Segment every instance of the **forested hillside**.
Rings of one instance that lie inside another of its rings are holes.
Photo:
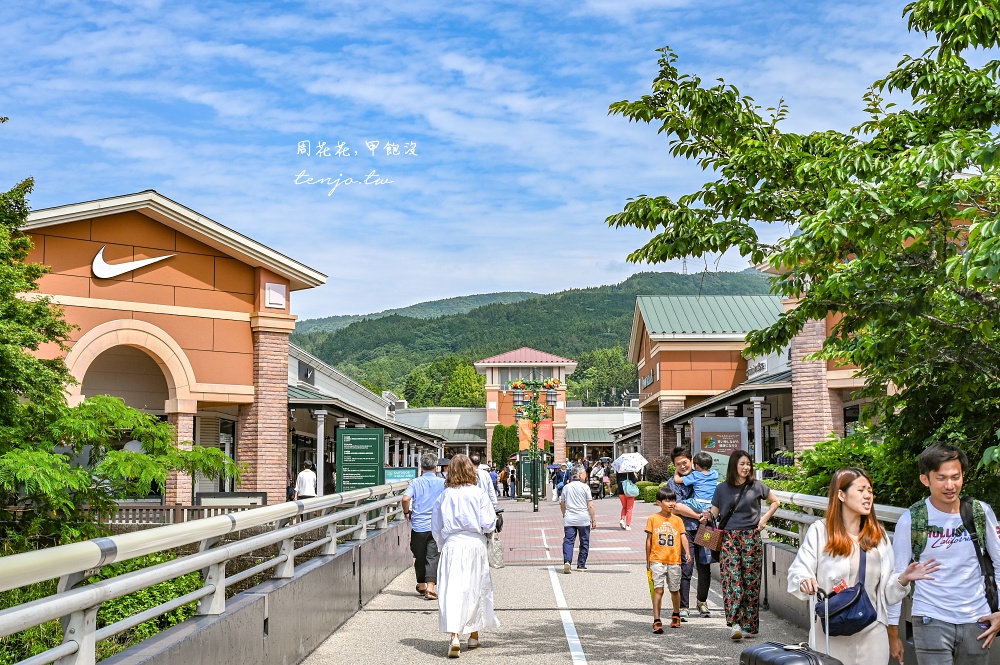
[[[342,315],[299,321],[296,325],[296,333],[302,334],[321,331],[331,332],[341,329],[357,321],[382,318],[393,315],[398,315],[416,318],[427,319],[448,315],[464,313],[489,304],[500,303],[506,304],[515,303],[541,295],[533,292],[500,292],[456,297],[420,303],[401,308],[385,310],[380,312],[360,315]]]
[[[396,315],[356,322],[335,332],[295,333],[292,341],[375,390],[389,389],[402,396],[412,371],[421,370],[409,383],[422,383],[421,391],[427,404],[438,404],[447,390],[447,377],[458,367],[492,355],[525,346],[576,359],[589,352],[628,345],[636,295],[752,295],[769,293],[768,277],[757,272],[680,274],[648,272],[636,274],[620,284],[567,291],[535,297],[515,304],[492,304],[461,314],[425,319]],[[427,374],[435,361],[434,373],[440,383],[428,386],[419,374]]]

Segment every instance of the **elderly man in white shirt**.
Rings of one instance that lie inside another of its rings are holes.
[[[477,453],[470,454],[470,460],[476,469],[478,480],[478,486],[484,490],[489,498],[492,506],[496,509],[498,501],[497,494],[490,475],[489,466],[481,463],[481,456]]]

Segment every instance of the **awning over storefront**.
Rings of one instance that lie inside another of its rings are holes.
[[[328,418],[334,419],[342,417],[366,426],[382,428],[396,436],[402,437],[440,449],[446,438],[434,431],[385,419],[362,410],[341,400],[311,388],[288,385],[288,408],[322,408],[329,411]]]
[[[791,369],[768,376],[758,378],[745,382],[730,390],[708,398],[685,410],[672,414],[663,420],[663,426],[676,424],[723,409],[727,406],[737,405],[749,401],[750,397],[778,394],[791,391]]]
[[[567,444],[609,444],[615,440],[610,430],[602,428],[567,428],[566,433],[566,440]]]
[[[428,430],[442,437],[447,444],[461,443],[478,444],[486,445],[486,428],[470,428],[468,429],[436,429]]]

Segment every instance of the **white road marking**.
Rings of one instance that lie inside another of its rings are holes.
[[[587,661],[573,620],[563,593],[554,567],[548,566],[549,575],[555,597],[556,604],[560,609],[560,616],[571,656],[572,662],[586,665]]]
[[[551,554],[549,551],[549,546],[545,534],[545,530],[540,528],[541,536],[543,544],[546,554],[546,559],[551,560],[552,558]]]

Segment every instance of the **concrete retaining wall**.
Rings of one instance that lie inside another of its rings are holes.
[[[296,567],[295,576],[287,580],[272,580],[233,597],[222,615],[195,617],[104,661],[108,665],[293,665],[300,662],[330,635],[413,563],[409,548],[409,530],[400,523],[381,531],[368,530],[368,539],[339,546],[337,556],[313,558]]]

